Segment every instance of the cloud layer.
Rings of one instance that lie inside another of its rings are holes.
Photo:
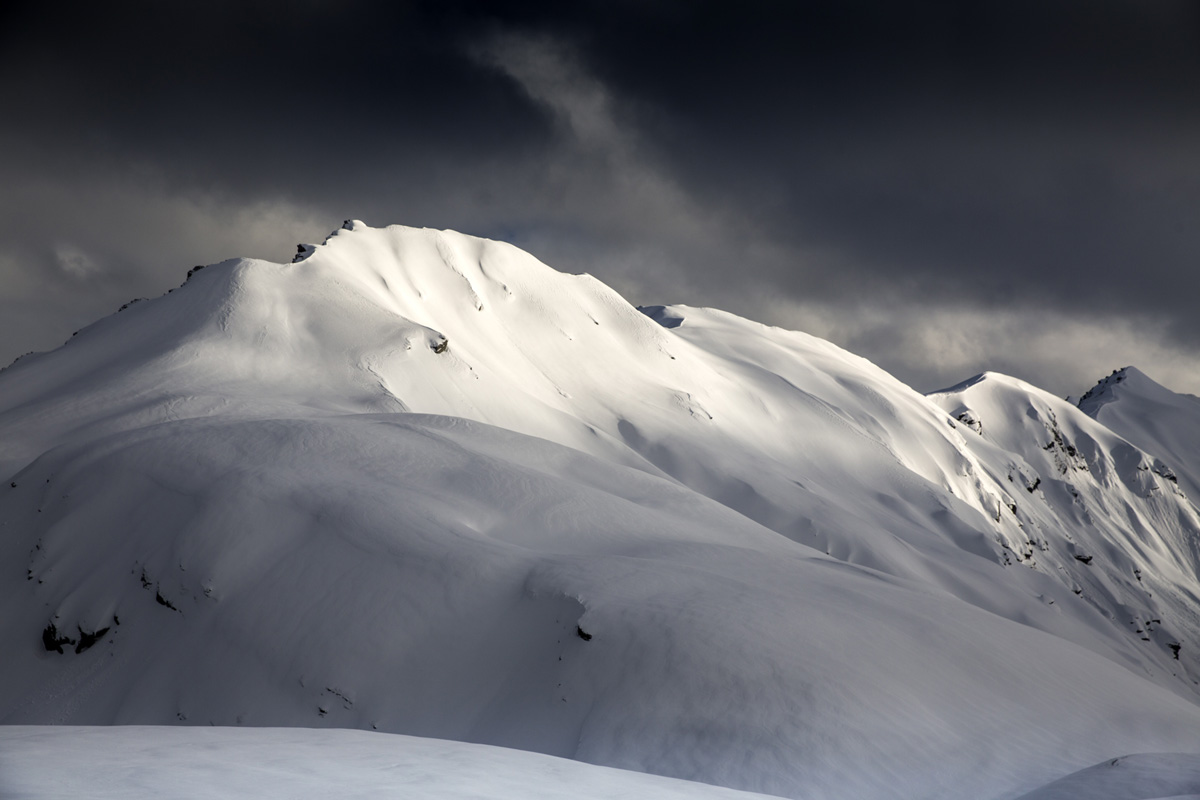
[[[1061,394],[1077,393],[1114,368],[1131,362],[1174,389],[1200,393],[1200,225],[1200,16],[1191,2],[1009,3],[994,7],[926,6],[922,11],[868,2],[741,7],[704,3],[618,4],[324,3],[216,3],[188,10],[171,4],[80,5],[72,14],[27,3],[0,20],[0,96],[8,113],[0,140],[0,361],[50,346],[132,297],[156,294],[180,282],[188,267],[241,254],[286,260],[297,240],[319,240],[345,217],[452,228],[515,242],[559,269],[592,272],[638,303],[679,302],[713,306],[831,338],[927,391],[990,368],[1010,372]]]

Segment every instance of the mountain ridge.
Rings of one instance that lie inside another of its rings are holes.
[[[3,637],[25,644],[0,675],[12,691],[0,701],[0,721],[345,725],[500,744],[605,764],[792,796],[950,797],[970,785],[980,797],[1020,791],[1149,743],[1164,752],[1200,727],[1199,518],[1179,469],[1070,404],[1016,379],[990,372],[927,397],[832,343],[706,308],[633,306],[594,278],[561,274],[510,245],[432,229],[372,228],[351,220],[319,246],[303,246],[291,265],[235,258],[191,273],[182,288],[99,321],[57,351],[21,360],[0,374],[0,470],[12,475],[0,501],[5,560]]]

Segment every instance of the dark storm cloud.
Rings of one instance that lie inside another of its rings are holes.
[[[68,171],[80,164],[153,162],[175,180],[201,184],[212,183],[245,194],[267,190],[302,195],[313,186],[348,193],[373,165],[369,159],[388,154],[409,155],[412,163],[430,163],[468,152],[475,161],[537,146],[538,115],[503,78],[480,70],[463,57],[458,41],[443,21],[402,5],[215,3],[184,11],[182,4],[147,3],[85,6],[74,14],[29,20],[30,31],[4,57],[4,85],[8,106],[18,111],[11,125],[41,156]]]
[[[284,259],[294,238],[319,238],[344,217],[454,228],[515,241],[561,269],[591,271],[639,302],[701,302],[833,337],[926,389],[984,368],[1006,368],[1061,392],[1108,370],[1126,355],[1180,388],[1200,390],[1200,316],[1192,310],[1200,290],[1200,20],[1195,3],[1037,3],[906,5],[882,3],[709,4],[261,3],[244,3],[21,6],[0,24],[0,97],[8,114],[0,132],[0,279],[8,318],[0,333],[11,351],[50,346],[54,326],[86,322],[126,296],[164,290],[192,263],[245,254]]]
[[[803,5],[787,17],[736,10],[693,17],[665,18],[624,38],[624,49],[601,56],[599,69],[616,91],[641,102],[661,154],[684,179],[712,195],[734,196],[754,208],[776,236],[844,249],[858,278],[917,280],[919,288],[983,298],[1136,302],[1150,307],[1179,298],[1180,281],[1195,280],[1200,228],[1193,224],[1200,198],[1200,18],[1195,4],[964,4],[921,12],[899,4],[844,3],[829,7]],[[948,270],[968,281],[944,281]]]

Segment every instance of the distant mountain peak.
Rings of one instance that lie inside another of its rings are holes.
[[[1103,406],[1118,399],[1118,395],[1115,391],[1116,387],[1131,380],[1137,382],[1146,381],[1152,384],[1155,383],[1134,366],[1127,366],[1115,370],[1082,395],[1075,404],[1083,412],[1094,418]]]
[[[1033,385],[1013,376],[998,371],[984,371],[973,376],[952,386],[926,393],[927,397],[934,398],[938,396],[960,393],[980,384],[987,384],[993,386],[1002,386],[1015,387],[1023,389],[1037,389]]]

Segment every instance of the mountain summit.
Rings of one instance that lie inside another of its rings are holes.
[[[0,631],[14,656],[0,663],[0,721],[347,727],[488,743],[790,797],[1011,797],[1125,752],[1173,752],[1200,737],[1200,579],[1194,465],[1128,421],[1110,426],[1111,408],[1139,420],[1149,412],[1123,395],[1087,413],[1018,380],[991,372],[928,398],[832,343],[711,310],[669,305],[637,309],[592,276],[561,274],[513,246],[451,232],[347,223],[320,245],[303,245],[290,265],[238,258],[191,272],[184,286],[90,325],[58,350],[21,359],[0,374],[1,562]],[[1179,427],[1200,422],[1188,400],[1173,396]]]
[[[1193,395],[1175,393],[1157,383],[1134,367],[1126,367],[1103,379],[1080,399],[1079,406],[1083,411],[1141,448],[1160,455],[1176,470],[1172,474],[1192,499],[1200,496],[1200,399]]]

